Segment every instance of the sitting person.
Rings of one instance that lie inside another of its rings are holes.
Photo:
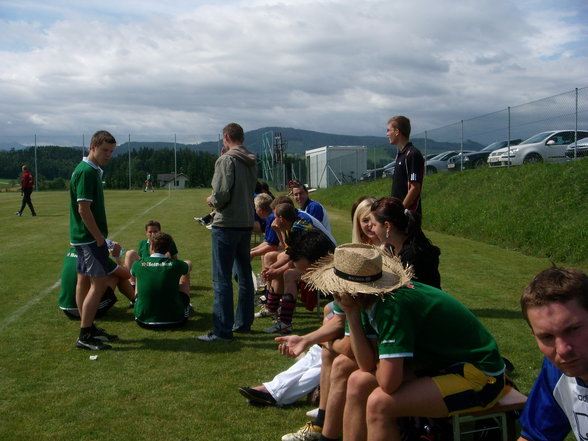
[[[364,440],[369,436],[370,440],[401,440],[396,418],[407,416],[428,417],[442,417],[475,410],[491,408],[502,395],[505,383],[505,366],[494,338],[473,314],[455,298],[440,290],[411,280],[411,271],[405,269],[399,259],[375,247],[359,244],[346,244],[337,248],[332,258],[323,260],[304,275],[303,279],[316,289],[326,292],[331,292],[347,317],[352,350],[359,369],[352,373],[348,379],[343,421],[343,439]],[[334,439],[323,431],[321,439]]]
[[[184,324],[189,316],[190,307],[189,286],[186,279],[190,269],[186,262],[168,257],[173,240],[171,236],[163,232],[158,232],[151,236],[150,243],[150,256],[135,262],[132,267],[131,273],[137,280],[137,296],[134,307],[135,319],[140,326],[148,328],[165,328]]]
[[[310,199],[308,190],[306,186],[297,180],[292,180],[287,184],[291,191],[291,195],[293,196],[301,210],[307,213],[320,221],[327,231],[331,232],[331,228],[328,214],[325,208],[318,202]]]
[[[520,301],[523,315],[530,327],[535,338],[539,349],[545,355],[539,375],[532,389],[520,420],[522,428],[520,441],[563,441],[571,430],[578,441],[586,440],[588,411],[588,275],[578,269],[553,267],[539,273],[525,289]]]
[[[272,212],[271,206],[273,199],[269,194],[263,193],[257,194],[254,199],[255,211],[255,219],[254,221],[253,232],[257,233],[261,233],[265,234],[267,227],[269,217]]]
[[[267,265],[261,273],[265,280],[271,282],[271,288],[268,293],[265,309],[256,314],[256,318],[274,316],[279,312],[278,319],[274,325],[263,330],[264,332],[286,334],[292,331],[291,323],[295,308],[298,288],[297,284],[301,273],[291,265],[291,259],[287,246],[284,252],[267,255],[264,263]],[[325,231],[318,221],[314,222],[305,216],[299,215],[298,211],[292,204],[284,203],[276,206],[274,211],[275,217],[272,226],[279,231],[288,243],[288,237],[295,232],[302,231],[315,231],[319,233],[312,236],[316,241],[320,241],[323,248],[332,250],[336,243],[333,237]]]
[[[161,223],[155,220],[151,220],[146,223],[145,227],[146,239],[144,239],[139,242],[137,250],[128,250],[125,257],[125,265],[130,269],[133,265],[135,262],[151,255],[150,246],[150,241],[153,235],[161,231]],[[178,250],[174,241],[172,240],[167,256],[173,259],[178,259]],[[190,273],[192,269],[192,262],[188,260],[185,260],[189,267],[189,272],[186,279],[187,286],[190,286]],[[135,278],[131,276],[131,284],[135,286]]]
[[[110,252],[112,257],[116,260],[108,259],[109,269],[107,287],[101,299],[96,313],[96,317],[103,317],[111,307],[116,303],[117,299],[114,290],[118,287],[119,291],[129,299],[133,303],[135,299],[135,294],[134,289],[131,285],[129,279],[131,275],[128,268],[122,263],[120,254],[121,248],[119,244],[115,242],[114,247]],[[77,270],[77,262],[78,256],[75,248],[72,247],[66,251],[61,274],[61,289],[58,296],[58,303],[61,310],[70,318],[79,320],[80,316],[76,302]]]

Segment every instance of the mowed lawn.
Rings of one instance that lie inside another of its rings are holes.
[[[233,342],[206,343],[197,341],[196,336],[209,330],[211,323],[212,295],[210,271],[210,232],[192,219],[208,212],[204,201],[209,189],[147,192],[137,191],[106,191],[110,238],[120,242],[126,250],[134,248],[144,236],[144,223],[157,218],[177,242],[181,258],[192,260],[194,267],[190,292],[195,311],[186,327],[180,330],[156,332],[143,329],[134,324],[132,310],[123,296],[99,325],[120,336],[112,351],[93,353],[74,348],[79,323],[67,319],[57,306],[60,273],[65,251],[68,247],[69,201],[67,192],[32,193],[38,217],[31,217],[27,207],[24,217],[13,216],[20,205],[20,193],[0,193],[0,299],[0,440],[279,440],[283,434],[294,431],[306,421],[305,413],[311,407],[303,401],[287,408],[259,408],[248,405],[237,391],[238,386],[259,384],[291,365],[292,361],[278,355],[273,337],[260,331],[271,324],[269,319],[256,320],[254,334],[237,337]],[[518,299],[523,288],[537,272],[549,266],[551,262],[476,242],[428,232],[433,242],[442,249],[441,270],[443,288],[457,297],[477,315],[495,335],[503,352],[516,366],[514,379],[524,392],[529,391],[541,360],[531,335],[519,312]],[[330,214],[335,236],[340,243],[348,242],[351,238],[349,211],[331,209]],[[294,320],[295,333],[309,332],[321,324],[316,314],[299,305]],[[95,361],[89,355],[99,355]]]

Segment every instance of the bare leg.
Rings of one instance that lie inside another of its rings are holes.
[[[108,276],[101,277],[90,277],[90,287],[85,296],[80,291],[80,296],[85,298],[81,298],[78,302],[78,290],[76,286],[76,301],[80,315],[80,328],[86,328],[92,326],[99,303],[108,285]]]
[[[346,403],[343,418],[344,424],[343,426],[344,440],[365,441],[367,436],[366,415],[366,403],[370,394],[378,385],[374,372],[366,372],[357,370],[350,375],[347,390]]]
[[[128,250],[125,254],[125,259],[124,263],[127,269],[130,271],[134,262],[140,260],[138,255],[136,251],[134,250]],[[133,285],[136,281],[135,279],[132,275],[130,281]]]
[[[326,418],[322,433],[325,436],[329,438],[336,438],[340,437],[343,431],[343,414],[345,407],[345,403],[348,377],[358,368],[356,361],[344,355],[338,355],[333,362],[330,377],[330,384],[327,403],[326,404]]]

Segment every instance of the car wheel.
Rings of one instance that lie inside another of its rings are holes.
[[[434,167],[430,166],[426,168],[426,174],[428,175],[437,173],[437,169]]]
[[[532,164],[539,163],[543,162],[543,159],[539,154],[535,153],[529,153],[524,159],[523,163],[526,164]]]
[[[484,158],[480,158],[476,160],[473,166],[474,168],[478,168],[485,167],[488,165],[486,160],[482,159]]]

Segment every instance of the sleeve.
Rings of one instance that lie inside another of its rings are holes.
[[[306,211],[309,214],[314,217],[321,222],[323,221],[324,215],[324,211],[322,206],[318,203],[314,203],[314,200],[313,203],[310,203]]]
[[[76,184],[76,189],[77,201],[88,201],[93,202],[96,192],[96,184],[97,180],[95,176],[91,176],[90,173],[84,172],[80,172]]]
[[[231,201],[231,190],[234,184],[234,168],[233,159],[228,155],[222,155],[217,161],[215,165],[215,171],[212,182],[212,197],[211,202],[215,209],[221,210]]]
[[[406,156],[405,163],[407,170],[408,182],[423,182],[424,168],[424,159],[422,155],[416,149]]]
[[[530,393],[522,415],[520,419],[520,423],[522,427],[521,436],[530,441],[563,441],[571,429],[569,422],[564,412],[554,398],[553,391],[559,379],[563,374],[558,370],[545,358],[542,367],[538,377]]]

